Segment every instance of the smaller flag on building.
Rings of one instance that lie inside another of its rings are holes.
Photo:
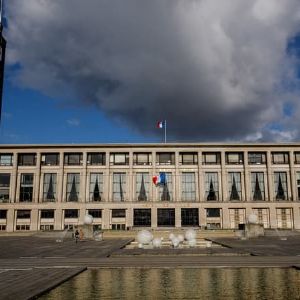
[[[166,121],[165,120],[163,121],[158,121],[156,127],[158,128],[162,128],[160,129],[165,128],[166,124]]]
[[[153,176],[152,180],[155,185],[165,185],[166,183],[166,174],[164,172],[160,172],[162,173],[158,173],[160,174],[156,176]]]

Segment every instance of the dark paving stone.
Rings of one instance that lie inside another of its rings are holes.
[[[217,238],[211,240],[216,242],[228,247],[245,252],[249,252],[253,255],[264,256],[300,256],[300,236],[296,235],[295,236],[281,237],[260,237],[251,239],[243,240],[236,238]]]
[[[7,270],[0,273],[0,299],[11,300],[32,299],[46,292],[62,283],[85,270],[86,268],[29,268],[31,269]]]

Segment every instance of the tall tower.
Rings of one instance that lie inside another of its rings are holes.
[[[0,15],[0,119],[1,121],[2,103],[3,86],[4,78],[4,71],[5,59],[6,41],[3,36],[3,25],[2,21],[3,9],[3,0],[0,0],[0,10],[1,8]]]

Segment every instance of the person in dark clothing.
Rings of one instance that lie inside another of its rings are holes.
[[[75,241],[77,244],[79,237],[79,233],[77,229],[76,229],[75,233],[74,237],[75,235]]]

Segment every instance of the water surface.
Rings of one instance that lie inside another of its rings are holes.
[[[72,300],[81,299],[206,299],[229,299],[250,300],[270,299],[277,300],[282,299],[287,300],[300,299],[300,272],[291,268],[287,269],[271,268],[258,268],[214,269],[107,269],[89,270],[82,273],[40,298],[45,300],[56,299]]]

